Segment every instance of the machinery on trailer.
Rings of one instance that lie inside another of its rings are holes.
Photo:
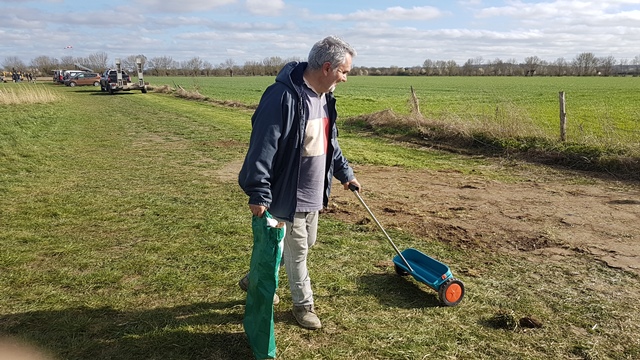
[[[102,76],[100,83],[102,91],[108,91],[110,95],[120,91],[124,91],[139,90],[143,93],[147,93],[147,87],[148,83],[144,82],[142,61],[140,58],[136,58],[137,82],[132,82],[130,77],[122,68],[120,59],[116,59],[115,63],[116,65],[116,69],[108,69]]]

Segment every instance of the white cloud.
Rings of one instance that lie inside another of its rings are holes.
[[[560,57],[571,59],[583,52],[592,52],[599,56],[612,55],[619,59],[637,57],[640,47],[640,0],[597,1],[575,0],[455,0],[449,3],[439,2],[437,6],[421,6],[419,1],[409,2],[364,2],[360,5],[330,0],[325,3],[276,0],[115,0],[86,3],[86,14],[91,23],[62,16],[75,6],[68,0],[59,5],[52,5],[44,0],[0,0],[7,15],[0,24],[0,53],[22,57],[26,61],[40,55],[59,57],[70,53],[62,48],[72,43],[74,56],[85,56],[97,51],[107,51],[111,57],[142,53],[149,57],[168,55],[179,61],[195,56],[217,63],[231,57],[240,65],[248,60],[261,60],[267,57],[305,57],[313,43],[328,34],[340,35],[358,50],[356,66],[412,66],[421,64],[426,59],[463,61],[480,56],[486,59],[522,59],[533,55],[552,61]],[[121,43],[111,43],[103,39],[116,37],[124,39]]]
[[[482,4],[482,0],[468,0],[464,1],[460,0],[462,1],[458,1],[458,4],[464,7],[473,6],[478,6]]]
[[[236,2],[236,0],[182,0],[178,1],[162,0],[133,0],[134,3],[140,6],[147,11],[152,12],[205,12],[226,5],[231,4]]]
[[[396,21],[419,20],[429,20],[441,17],[446,14],[435,7],[427,6],[422,7],[405,8],[401,7],[391,7],[384,10],[361,10],[348,14],[330,14],[319,17],[329,20],[336,21]]]
[[[282,11],[285,7],[284,0],[246,0],[246,6],[249,11],[255,15],[268,16],[278,16]]]
[[[538,2],[534,3],[517,0],[506,1],[507,6],[495,7],[490,7],[482,9],[475,15],[479,18],[484,18],[502,16],[518,19],[532,19],[543,20],[555,18],[559,18],[586,19],[605,15],[611,11],[617,10],[622,6],[628,4],[636,4],[640,3],[638,0],[601,1],[600,2],[588,1],[575,1],[559,0],[548,2]],[[617,14],[624,14],[626,11],[621,11]]]

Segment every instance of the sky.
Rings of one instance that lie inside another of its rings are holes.
[[[366,0],[360,1],[240,0],[0,0],[0,63],[8,57],[17,57],[28,65],[33,58],[43,55],[59,59],[64,56],[85,57],[97,52],[107,52],[110,64],[116,59],[141,54],[149,58],[167,56],[179,62],[197,57],[216,66],[230,60],[237,65],[272,57],[306,59],[309,50],[315,42],[329,35],[337,35],[352,45],[358,53],[352,65],[371,67],[410,67],[422,65],[425,60],[455,60],[460,66],[469,59],[480,59],[485,62],[497,59],[524,62],[525,58],[533,56],[552,62],[560,58],[570,61],[581,53],[590,52],[599,57],[614,56],[618,61],[626,59],[631,63],[635,57],[640,57],[640,0],[594,1],[567,0],[543,1],[510,0],[506,1],[473,0],[427,1],[402,0],[396,1]]]

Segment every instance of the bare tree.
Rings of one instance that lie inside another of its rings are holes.
[[[465,76],[469,76],[473,75],[473,71],[474,65],[473,59],[468,59],[465,63],[462,68],[462,75]]]
[[[525,76],[531,76],[535,75],[536,72],[541,61],[539,57],[535,56],[530,56],[532,57],[526,57],[524,67],[525,65]]]
[[[446,61],[441,60],[437,60],[434,65],[434,74],[437,75],[446,75],[447,65]]]
[[[538,66],[536,73],[539,75],[547,76],[550,75],[550,64],[549,62],[545,60],[541,60]]]
[[[576,57],[573,61],[573,66],[575,70],[575,74],[579,76],[584,76],[593,75],[595,71],[598,62],[596,56],[592,53],[586,52],[578,55]]]
[[[246,61],[243,67],[246,74],[249,75],[253,76],[260,75],[265,75],[262,71],[262,66],[260,62],[254,61]]]
[[[186,71],[186,75],[193,76],[198,76],[203,68],[204,63],[203,60],[198,57],[195,57],[182,63],[182,68]]]
[[[518,75],[518,71],[520,70],[517,59],[513,58],[511,58],[506,60],[504,64],[505,74],[508,76],[513,76]]]
[[[501,59],[497,58],[496,59],[487,61],[487,71],[490,75],[497,76],[504,75],[504,63]]]
[[[633,60],[632,63],[635,67],[635,72],[634,76],[639,76],[640,74],[640,55],[636,55]]]
[[[135,62],[135,55],[129,55],[125,57],[120,59],[121,63],[121,67],[128,72],[132,72],[134,71],[136,67]]]
[[[215,67],[213,64],[208,61],[203,61],[202,64],[202,72],[205,76],[209,76],[213,74]]]
[[[426,59],[423,63],[422,67],[425,69],[425,75],[429,76],[432,75],[437,74],[437,67],[438,69],[437,63],[430,59]]]
[[[482,56],[478,56],[474,58],[473,62],[475,73],[475,75],[484,75],[485,70],[483,69],[484,60]]]
[[[265,69],[266,74],[276,76],[279,71],[286,63],[282,58],[278,57],[268,57],[270,58],[265,58],[262,63]]]
[[[177,62],[172,59],[171,57],[167,56],[163,56],[161,57],[155,57],[149,60],[148,64],[148,68],[152,70],[153,73],[157,76],[168,76],[169,72],[177,67]]]
[[[561,57],[557,59],[552,63],[552,75],[561,76],[569,75],[569,70],[570,70],[568,62],[562,57]]]
[[[629,59],[620,59],[620,60],[618,63],[618,70],[616,75],[626,76],[629,75]]]
[[[76,62],[73,56],[68,55],[66,56],[62,56],[60,60],[60,64],[61,68],[66,69],[73,69],[75,68],[75,64]]]
[[[44,56],[38,56],[32,60],[30,65],[33,69],[37,69],[37,72],[44,75],[51,75],[53,70],[57,69],[59,67],[58,60],[52,57]]]
[[[4,62],[2,64],[3,68],[7,70],[8,71],[23,71],[27,68],[25,64],[22,60],[15,56],[10,56],[5,58]]]
[[[459,74],[458,68],[459,69],[458,65],[455,60],[450,60],[446,62],[446,72],[448,76],[455,76]]]
[[[598,69],[599,67],[599,73],[604,76],[611,76],[613,73],[614,67],[616,63],[616,61],[615,57],[611,56],[606,56],[608,57],[602,57],[597,59]]]
[[[221,68],[226,69],[231,77],[233,77],[233,73],[235,65],[235,61],[233,60],[234,59],[228,58],[221,64]]]
[[[97,52],[89,55],[86,59],[85,65],[93,69],[94,71],[101,72],[108,68],[108,54],[105,52]]]
[[[472,59],[471,58],[466,61],[462,68],[462,75],[468,76],[475,75],[483,75],[485,70],[481,67],[484,62],[483,58],[480,56],[477,57]]]
[[[122,67],[126,70],[130,72],[136,72],[137,69],[136,64],[137,59],[141,59],[142,67],[144,69],[145,69],[147,61],[147,57],[141,54],[137,54],[139,55],[130,55],[122,59],[121,60]]]

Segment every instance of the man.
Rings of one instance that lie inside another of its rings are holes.
[[[330,36],[314,44],[309,54],[308,62],[293,62],[285,65],[276,78],[276,82],[266,89],[252,118],[252,131],[249,148],[239,175],[239,184],[249,197],[249,208],[254,216],[262,217],[267,209],[275,218],[286,223],[286,232],[284,240],[283,261],[286,269],[293,302],[293,315],[302,327],[313,330],[321,328],[321,323],[315,312],[313,294],[307,266],[307,253],[316,241],[318,217],[319,210],[327,206],[331,188],[332,177],[336,177],[347,190],[350,184],[361,187],[337,143],[337,110],[333,91],[336,85],[346,81],[356,52],[349,44],[334,36]],[[245,292],[248,287],[248,274],[238,283]]]

